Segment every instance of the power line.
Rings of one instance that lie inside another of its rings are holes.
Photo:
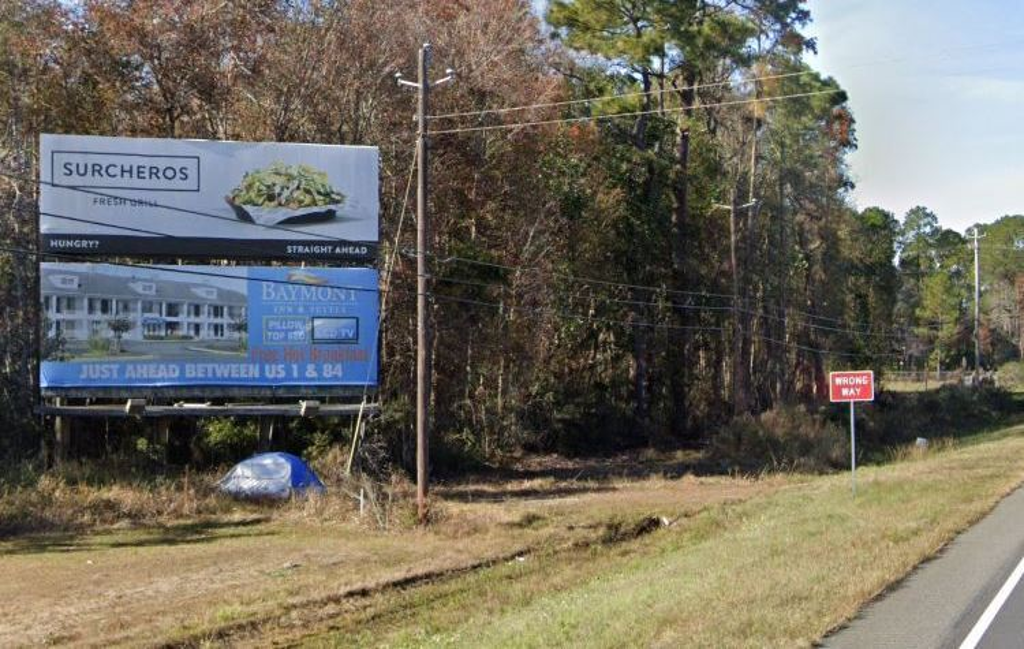
[[[705,298],[732,300],[732,295],[703,291],[684,291],[662,287],[631,284],[588,278],[574,277],[562,274],[554,274],[569,280],[626,288]],[[166,238],[180,238],[173,234],[59,214],[41,211],[40,213],[49,217],[119,230]],[[351,244],[356,242],[320,233],[311,232],[274,224],[253,224],[263,228],[314,237],[334,243]],[[192,209],[152,202],[152,207],[208,218],[237,222],[234,218]],[[798,310],[791,307],[771,307],[782,309],[810,318],[842,324],[848,327],[872,327],[871,323],[849,323],[845,320]],[[125,199],[127,197],[86,188],[59,186],[63,189],[106,198]],[[457,257],[445,257],[440,261],[456,261],[513,270],[524,270],[520,268]],[[224,239],[223,244],[236,249],[256,252],[263,256],[263,250],[236,239]],[[0,171],[0,175],[11,178],[40,185],[58,186],[51,182]],[[294,253],[285,256],[300,262],[308,262],[309,258]],[[928,328],[939,328],[943,324],[928,325]],[[537,268],[532,271],[540,272]]]
[[[198,266],[193,266],[187,269],[179,266],[167,265],[137,264],[113,261],[91,262],[83,262],[81,257],[66,254],[38,251],[4,245],[0,245],[0,252],[11,254],[41,258],[51,258],[69,262],[85,263],[151,271],[156,272],[167,272],[193,276],[227,279],[250,282],[261,282],[308,287],[312,285],[305,282],[267,278],[254,278],[222,272],[217,272],[202,270],[197,270]],[[322,288],[377,293],[382,291],[377,287],[367,287],[331,284],[316,284],[316,287]],[[389,289],[398,293],[413,293],[396,289]],[[264,268],[289,268],[267,266]]]
[[[471,116],[480,116],[490,114],[499,114],[544,108],[559,107],[615,100],[661,94],[665,92],[662,88],[658,90],[644,91],[562,101],[473,111],[457,112],[427,116],[432,120]],[[751,78],[731,79],[723,81],[692,85],[684,88],[689,91],[706,88],[756,83],[769,80],[809,75],[819,73],[813,69],[796,72],[782,73]]]
[[[103,262],[116,266],[175,272],[183,274],[238,279],[244,279],[234,275],[143,264],[131,264],[116,262]],[[850,329],[843,329],[810,323],[804,323],[808,328],[862,335],[897,337],[896,335],[882,332],[861,332]],[[708,305],[683,305],[672,303],[671,307],[701,311],[734,311],[736,306]],[[639,285],[630,285],[583,278],[572,278],[588,282],[646,290],[661,291],[667,290],[659,287]],[[632,300],[594,296],[600,301],[636,305],[659,306],[659,302]],[[438,281],[493,288],[494,284],[454,278],[437,277]],[[109,228],[124,229],[173,239],[178,237],[172,234],[110,224]],[[635,321],[616,321],[605,318],[592,320],[598,322],[626,324],[633,326],[655,326]],[[62,259],[81,260],[77,256],[54,253],[42,252],[38,255]],[[325,287],[349,290],[374,291],[364,287],[325,285]],[[459,302],[465,299],[433,292],[432,296],[445,300]],[[43,213],[59,218],[66,218],[91,224],[104,225],[98,222],[48,213]],[[722,294],[714,294],[691,292],[683,292],[692,295],[702,297],[732,297]],[[758,317],[781,318],[748,309],[740,310]],[[297,284],[303,283],[276,279],[276,283]],[[387,287],[380,291],[386,296],[392,289]],[[415,296],[413,291],[395,291]],[[392,264],[397,251],[397,247],[392,253]],[[699,329],[701,327],[683,327]],[[495,266],[502,266],[497,264],[487,264]],[[380,317],[383,319],[383,310]],[[387,278],[390,283],[390,275]]]
[[[558,274],[558,276],[575,281],[603,285],[704,298],[721,299],[732,299],[732,295],[694,291],[683,291],[656,286],[628,284]],[[56,218],[115,229],[172,239],[181,238],[175,234],[102,222],[93,220],[41,211],[40,214]],[[898,335],[883,332],[861,331],[850,328],[832,327],[810,323],[804,323],[808,327],[823,330],[860,335],[898,337]],[[512,270],[528,270],[539,273],[540,269],[527,269],[449,256],[441,261],[455,261],[478,264]],[[733,306],[701,305],[679,305],[673,301],[671,306],[675,308],[710,311],[715,310],[732,311],[737,308]],[[645,302],[615,298],[597,298],[609,302],[615,302],[625,304],[659,306],[657,302]],[[747,309],[739,309],[743,312],[760,317],[770,318],[781,321],[781,317]],[[257,249],[235,240],[226,240],[226,244],[239,249]],[[450,278],[437,278],[446,282],[479,285],[482,283]],[[799,311],[791,311],[812,318],[825,319],[828,317]],[[305,261],[301,256],[292,255],[294,259]],[[392,252],[392,261],[397,251],[397,247]],[[845,324],[845,320],[829,319]],[[69,255],[63,255],[72,259],[79,259]],[[137,264],[130,267],[147,267]],[[195,212],[201,216],[205,213]]]
[[[672,113],[723,107],[743,105],[763,102],[770,103],[788,99],[801,98],[846,92],[841,89],[824,90],[752,99],[734,100],[683,107],[678,107],[641,111],[624,112],[605,115],[598,115],[520,122],[504,124],[476,126],[437,130],[431,131],[433,135],[488,131],[533,126],[603,120],[625,117],[632,117],[644,115]]]
[[[566,106],[650,95],[663,94],[664,89],[654,90],[561,101],[472,111],[457,112],[428,116],[428,119],[439,119],[490,114],[498,114],[542,108]],[[750,78],[732,79],[688,86],[687,90],[754,83],[776,79],[809,75],[822,75],[821,71],[810,69],[802,71],[776,74]],[[945,48],[938,51],[938,58],[942,58],[958,51],[964,51],[993,48],[1021,44],[1020,40],[982,43],[950,48]],[[905,56],[860,63],[853,68],[872,67],[910,61],[915,57]]]
[[[554,313],[562,317],[583,321],[621,325],[632,327],[642,327],[661,330],[681,330],[707,332],[725,332],[727,328],[701,325],[677,325],[639,321],[626,321],[601,318],[579,314],[563,313],[551,308],[516,306],[515,309],[532,313]],[[746,330],[746,334],[763,341],[790,347],[810,352],[830,355],[862,358],[867,357],[902,357],[899,353],[846,352],[824,348],[817,348],[786,341],[781,341],[763,334],[759,334]],[[449,301],[478,306],[482,306],[499,309],[506,309],[511,308],[505,304],[465,298],[457,298],[453,296],[445,296]]]
[[[642,327],[657,330],[679,330],[722,333],[726,328],[703,325],[680,325],[634,320],[622,320],[574,313],[553,308],[520,306],[511,307],[505,304],[465,298],[431,291],[427,296],[437,301],[502,309],[513,308],[518,311],[534,314],[547,314],[565,320],[622,326],[627,328]],[[133,264],[109,261],[102,264],[111,266],[181,274],[191,276],[219,278],[250,282],[254,281],[308,287],[306,283],[289,280],[253,278],[230,274],[168,266],[159,266],[144,264]],[[790,342],[778,340],[762,334],[750,333],[753,338],[815,353],[852,357],[898,357],[902,354],[890,354],[846,352],[824,348],[817,348]],[[42,252],[0,244],[0,252],[25,256],[77,260],[75,256]],[[377,288],[329,284],[321,284],[321,288],[368,292],[384,292]],[[415,291],[388,288],[386,292],[412,296],[417,295]]]
[[[536,267],[524,266],[514,266],[453,256],[438,258],[442,262],[454,262],[500,269],[515,272],[523,272],[542,275],[546,274],[572,282],[591,284],[634,290],[640,290],[671,295],[678,295],[694,298],[707,298],[733,301],[733,295],[698,291],[689,291],[658,286],[625,283],[542,270]],[[859,331],[857,327],[870,329],[874,325],[870,323],[850,323],[845,320],[803,311],[790,306],[783,307],[771,307],[771,309],[796,314],[807,318],[837,323],[845,326],[844,332],[870,336],[871,331]],[[657,306],[657,302],[622,301],[625,303],[642,304]],[[733,306],[719,306],[715,305],[707,309],[733,310]],[[926,328],[941,327],[943,323],[927,323]],[[454,283],[470,283],[470,280],[448,280]],[[763,315],[767,317],[782,320],[780,316]],[[747,310],[751,314],[758,316],[758,312]],[[909,329],[903,329],[904,333],[913,333]],[[823,327],[823,325],[807,325],[810,326]]]
[[[60,214],[40,210],[39,214],[48,217],[111,229],[164,238],[176,239],[183,237],[169,233]],[[39,185],[45,185],[110,199],[133,200],[125,196],[110,194],[80,187],[60,186],[48,181],[18,175],[0,171],[0,176]],[[278,225],[257,223],[250,223],[258,227],[287,232],[320,239],[330,243],[352,245],[360,242]],[[210,218],[237,223],[237,219],[216,214],[154,202],[150,202],[148,206],[206,218]],[[266,257],[266,251],[241,239],[218,239],[219,244],[240,251],[249,251],[255,257]],[[311,258],[297,254],[285,252],[280,255],[299,262],[309,262]]]
[[[418,159],[418,150],[416,150],[410,167],[401,209],[399,213],[399,219],[395,234],[395,242],[385,266],[383,277],[383,286],[381,290],[382,297],[378,317],[378,336],[373,339],[370,357],[376,356],[380,338],[379,332],[382,330],[387,308],[387,303],[396,260],[399,249],[399,243],[406,214],[411,190],[413,177]],[[368,379],[364,384],[362,400],[358,417],[362,418],[368,394]],[[369,365],[367,371],[367,379],[370,372]]]
[[[59,219],[151,236],[166,238],[183,238],[173,234],[59,214],[39,210],[39,214]],[[129,197],[80,187],[58,185],[52,182],[0,171],[0,176],[37,185],[44,185],[103,198],[125,200],[134,200]],[[329,243],[351,245],[363,243],[355,240],[344,239],[331,235],[292,228],[280,225],[260,223],[249,223],[257,227],[300,235],[305,238],[316,238]],[[150,201],[148,207],[230,222],[238,224],[237,218]],[[258,253],[253,256],[266,257],[265,251],[240,239],[222,238],[217,241],[222,245],[239,250],[245,250]],[[310,258],[298,254],[285,252],[280,255],[301,262],[310,262]]]
[[[39,179],[32,179],[5,172],[0,172],[2,176],[36,184],[45,185],[61,189],[73,191],[104,198],[127,200],[135,200],[130,197],[102,192],[87,188],[58,185],[52,182]],[[238,218],[170,205],[147,200],[147,207],[160,209],[224,221],[235,224],[239,222]],[[359,243],[355,241],[342,239],[329,235],[297,229],[275,224],[255,223],[248,224],[267,229],[295,234],[300,234],[306,237],[318,238],[337,243]],[[131,229],[124,226],[118,226],[111,224],[101,223],[101,225],[123,229]],[[73,217],[60,216],[56,218],[64,218],[75,220]]]
[[[1011,245],[989,244],[979,243],[980,248],[984,250],[985,249],[999,250],[1017,252],[1024,252],[1024,247],[1020,247]],[[966,244],[969,245],[974,245],[972,244]]]
[[[707,311],[736,312],[744,313],[757,317],[782,322],[788,320],[781,316],[773,315],[765,311],[758,311],[747,308],[739,308],[734,305],[706,305],[680,304],[673,301],[665,302],[638,300],[595,295],[591,294],[589,297],[599,302],[634,306],[667,307],[674,310],[689,311]],[[894,333],[883,331],[862,331],[854,329],[835,327],[806,322],[802,325],[808,328],[839,333],[889,339],[904,339],[907,331],[900,333]],[[484,288],[496,288],[502,285],[494,283],[439,276],[434,276],[435,281],[452,284],[472,286]],[[893,331],[901,331],[897,327]]]

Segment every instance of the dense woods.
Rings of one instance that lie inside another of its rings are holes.
[[[828,370],[867,366],[879,371],[972,366],[973,259],[965,235],[939,227],[936,215],[920,206],[900,218],[882,208],[854,209],[846,157],[856,146],[856,124],[839,81],[818,75],[803,59],[816,45],[801,32],[812,20],[802,0],[554,0],[541,18],[527,1],[292,0],[16,0],[0,3],[0,202],[0,355],[0,456],[38,453],[43,427],[33,413],[37,335],[35,250],[38,134],[59,133],[374,145],[381,150],[382,270],[396,252],[382,336],[380,400],[385,412],[371,431],[399,460],[411,457],[415,338],[414,214],[403,213],[413,163],[415,97],[394,82],[397,71],[413,76],[418,45],[433,43],[435,71],[455,67],[458,81],[432,94],[433,340],[435,429],[440,448],[487,458],[521,449],[584,452],[653,444],[676,445],[703,442],[729,420],[786,406],[822,402]],[[982,342],[988,364],[1021,357],[1021,316],[1024,216],[981,226],[992,254],[983,257],[984,292]]]

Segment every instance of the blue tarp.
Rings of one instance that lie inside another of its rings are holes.
[[[284,452],[274,452],[256,455],[237,464],[217,483],[221,490],[236,497],[258,499],[285,499],[293,495],[303,495],[310,491],[322,493],[325,489],[323,484],[309,466],[299,457]]]

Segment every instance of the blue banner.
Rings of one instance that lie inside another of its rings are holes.
[[[132,388],[206,387],[245,388],[308,388],[315,394],[317,386],[374,387],[378,379],[377,347],[379,296],[377,271],[364,268],[321,268],[190,266],[128,267],[99,264],[43,263],[41,279],[47,354],[41,364],[41,385],[44,390]]]

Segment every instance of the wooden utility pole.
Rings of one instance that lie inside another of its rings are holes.
[[[736,205],[736,194],[734,190],[732,203],[727,205],[723,204],[715,204],[711,207],[729,211],[730,250],[730,260],[732,279],[732,316],[733,332],[732,343],[733,347],[732,356],[732,386],[731,390],[733,410],[734,415],[740,415],[747,411],[748,405],[746,394],[745,370],[742,365],[741,357],[743,333],[742,319],[747,306],[740,301],[740,278],[736,252],[737,240],[736,211],[749,209],[756,205],[756,201],[751,201],[742,205]]]
[[[974,351],[975,360],[974,373],[974,384],[977,385],[981,377],[980,329],[980,269],[979,240],[984,237],[981,236],[977,227],[974,227],[972,232],[974,259]]]
[[[429,411],[432,370],[430,360],[430,339],[428,308],[429,286],[429,247],[430,243],[428,213],[428,118],[429,94],[431,87],[445,83],[454,79],[454,72],[449,68],[446,78],[430,83],[428,75],[431,47],[428,42],[420,48],[418,62],[418,79],[416,83],[405,81],[400,74],[395,75],[399,84],[416,88],[418,93],[417,118],[417,356],[416,364],[417,382],[416,398],[417,500],[418,519],[421,524],[426,523],[428,490],[430,415]]]
[[[1015,280],[1016,297],[1015,304],[1015,316],[1018,352],[1019,359],[1024,360],[1024,273],[1017,273]]]

